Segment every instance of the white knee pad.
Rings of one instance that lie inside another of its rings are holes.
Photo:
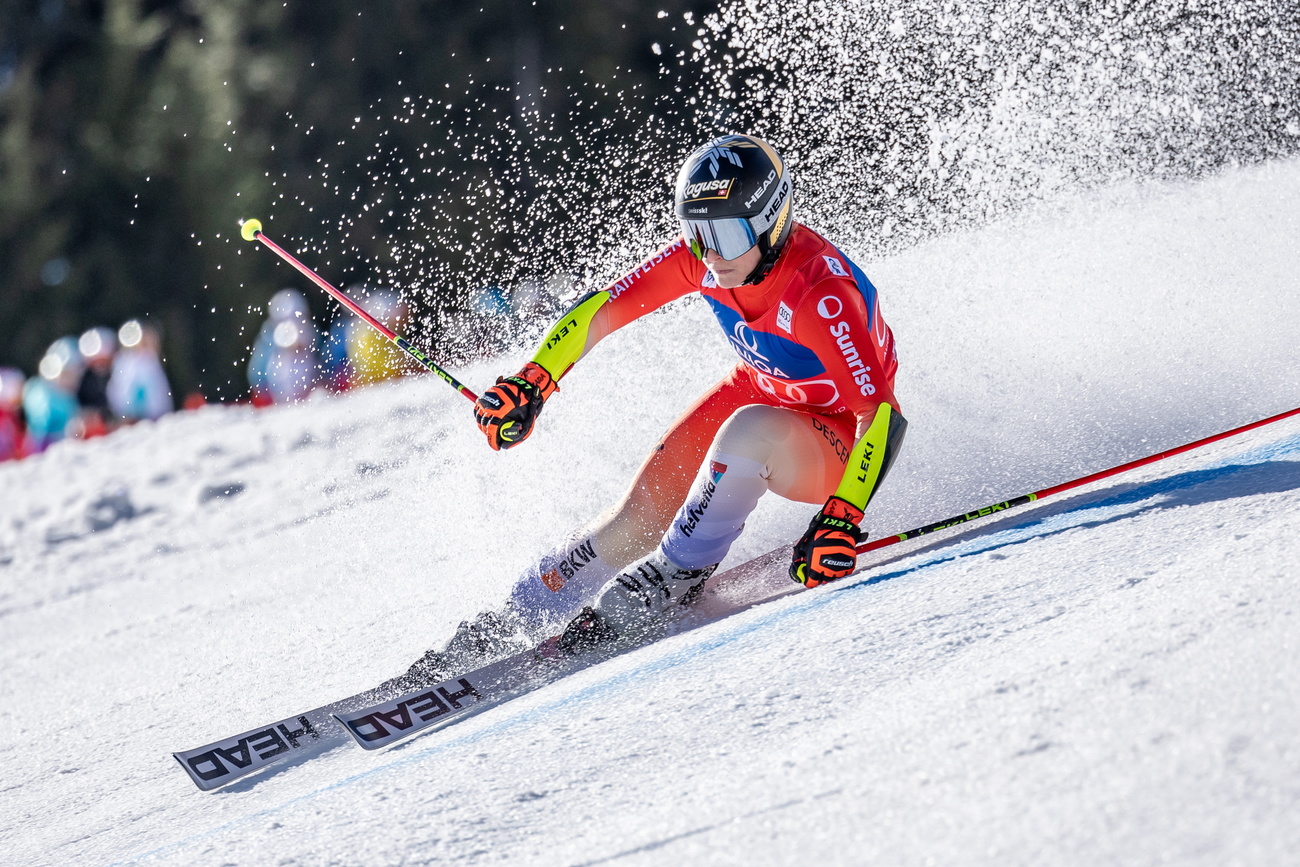
[[[699,568],[719,564],[743,529],[745,521],[766,489],[765,464],[715,450],[706,460],[685,502],[674,519],[662,542],[662,548],[671,560],[686,568]]]
[[[774,453],[780,450],[788,436],[789,423],[784,410],[760,405],[743,407],[731,416],[719,431],[685,502],[667,531],[662,544],[663,551],[675,562],[686,568],[698,568],[719,564],[741,532],[749,514],[769,487],[770,463]]]

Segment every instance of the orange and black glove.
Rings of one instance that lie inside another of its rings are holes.
[[[477,400],[474,407],[475,420],[487,437],[490,446],[495,450],[510,448],[527,438],[546,400],[558,389],[558,385],[544,368],[530,361],[514,376],[497,378],[497,384],[485,391]]]
[[[850,575],[856,567],[856,546],[866,535],[857,527],[863,516],[863,511],[839,497],[831,496],[823,508],[813,519],[804,535],[794,546],[790,576],[796,581],[810,588]]]

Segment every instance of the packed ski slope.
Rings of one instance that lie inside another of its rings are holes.
[[[880,557],[883,562],[830,589],[795,593],[595,667],[450,729],[374,754],[347,745],[208,795],[198,792],[169,755],[356,691],[394,674],[463,618],[499,601],[518,572],[559,533],[595,515],[614,498],[665,424],[734,358],[701,304],[684,303],[617,333],[571,374],[526,446],[497,455],[480,442],[465,401],[432,376],[269,412],[216,406],[0,467],[0,762],[0,860],[16,864],[792,864],[1282,864],[1300,851],[1300,588],[1300,423],[1286,423]],[[1203,181],[1109,189],[984,230],[945,237],[884,261],[865,261],[900,343],[899,394],[912,425],[905,451],[868,517],[874,535],[897,532],[1300,405],[1300,161],[1231,170]],[[807,521],[809,506],[765,502],[729,561],[735,564],[790,540]],[[457,373],[473,387],[518,364],[523,353]],[[728,593],[758,593],[786,586],[779,570],[734,582]]]

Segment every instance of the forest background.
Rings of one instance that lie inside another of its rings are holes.
[[[688,150],[724,130],[754,132],[775,142],[795,169],[797,219],[827,232],[866,262],[955,227],[979,224],[1110,182],[1203,176],[1227,165],[1285,157],[1300,151],[1300,7],[1275,0],[1056,0],[1030,4],[1005,0],[811,1],[799,6],[768,0],[481,0],[473,5],[441,0],[0,0],[0,364],[32,369],[53,339],[138,316],[159,326],[174,392],[224,400],[247,396],[242,368],[272,292],[304,282],[268,252],[238,239],[238,220],[251,216],[330,280],[357,294],[395,288],[412,310],[402,332],[448,365],[528,337],[558,302],[619,275],[673,235],[669,194],[676,169]],[[508,299],[511,309],[484,327],[484,300]],[[321,325],[337,313],[332,301],[307,292]]]
[[[538,228],[573,216],[547,212],[545,188],[553,173],[595,163],[574,153],[612,147],[646,127],[638,109],[683,94],[683,77],[700,72],[683,60],[697,32],[689,24],[713,8],[708,2],[665,0],[651,6],[628,0],[546,0],[466,4],[439,0],[289,0],[8,0],[0,5],[0,360],[30,372],[55,338],[140,316],[161,327],[168,371],[178,396],[200,390],[212,400],[243,397],[242,365],[271,291],[298,282],[273,256],[238,249],[238,219],[259,216],[276,239],[294,241],[330,280],[370,285],[382,272],[416,309],[410,336],[444,357],[471,352],[439,326],[474,303],[474,292],[491,283],[542,279],[563,270],[567,251]],[[676,126],[665,134],[685,146],[690,136]],[[318,316],[331,316],[324,298],[311,297]]]

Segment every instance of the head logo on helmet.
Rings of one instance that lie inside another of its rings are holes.
[[[771,270],[785,245],[793,226],[791,217],[792,185],[790,174],[781,157],[771,145],[759,138],[746,135],[727,135],[714,140],[698,149],[688,157],[677,178],[674,211],[682,226],[683,235],[702,259],[707,249],[713,249],[725,259],[735,259],[757,244],[762,254],[759,264],[744,282],[752,284],[760,283]]]

